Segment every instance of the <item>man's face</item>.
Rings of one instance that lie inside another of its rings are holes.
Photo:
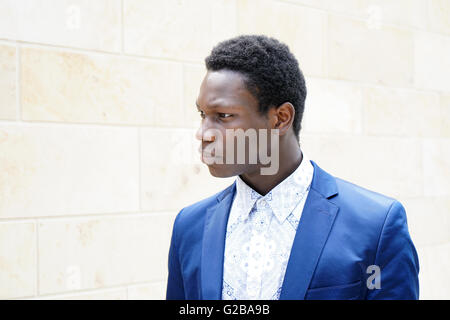
[[[217,177],[229,177],[246,173],[250,174],[257,171],[262,165],[249,161],[249,151],[249,143],[246,143],[245,150],[245,162],[240,164],[235,161],[231,163],[225,161],[221,164],[210,161],[205,161],[208,156],[205,151],[212,148],[216,148],[216,154],[213,152],[212,156],[217,156],[217,150],[221,150],[224,159],[226,158],[227,133],[236,129],[253,129],[257,132],[261,129],[270,129],[270,123],[268,117],[259,112],[259,106],[257,98],[247,90],[244,81],[244,76],[237,72],[225,70],[207,72],[201,85],[199,95],[196,102],[199,113],[202,118],[200,127],[197,132],[196,137],[201,141],[202,161],[207,164],[211,174]],[[234,141],[234,157],[243,150],[238,150],[236,141]],[[258,149],[258,143],[256,143],[255,149]],[[221,135],[221,139],[217,138]]]

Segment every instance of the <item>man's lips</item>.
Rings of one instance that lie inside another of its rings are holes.
[[[210,151],[209,152],[202,148],[201,144],[198,149],[198,151],[200,154],[200,160],[204,163],[208,165],[212,164],[210,163],[215,163],[215,161],[216,159],[214,150]]]
[[[214,157],[214,150],[211,152],[206,151],[201,145],[198,148],[198,152],[202,155],[206,157]]]

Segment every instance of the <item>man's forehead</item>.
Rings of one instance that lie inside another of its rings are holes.
[[[247,89],[244,82],[244,76],[236,72],[227,70],[222,70],[218,71],[208,71],[203,80],[200,90],[199,100],[201,100],[211,105],[229,104],[227,105],[245,104],[245,105],[254,103],[255,99]]]

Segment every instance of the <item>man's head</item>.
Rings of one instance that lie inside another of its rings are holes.
[[[202,118],[202,124],[196,136],[201,140],[203,149],[215,139],[204,134],[207,130],[212,129],[223,133],[225,139],[225,129],[254,129],[279,130],[280,139],[298,139],[303,114],[306,91],[304,78],[297,61],[289,50],[287,46],[274,39],[263,36],[250,35],[238,37],[219,43],[205,60],[207,73],[202,83],[197,101],[197,106]],[[252,172],[261,167],[261,163],[252,164],[248,162],[248,153],[244,164],[217,164],[208,166],[212,175],[224,177]],[[223,145],[225,150],[225,141]]]

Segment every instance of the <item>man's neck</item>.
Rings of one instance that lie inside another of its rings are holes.
[[[303,155],[300,149],[297,141],[293,142],[292,141],[284,145],[280,145],[280,151],[279,161],[280,159],[279,169],[277,173],[273,175],[261,175],[259,169],[254,173],[248,173],[240,175],[241,179],[254,190],[263,196],[270,192],[273,188],[279,184],[295,171],[298,167],[303,159]]]

